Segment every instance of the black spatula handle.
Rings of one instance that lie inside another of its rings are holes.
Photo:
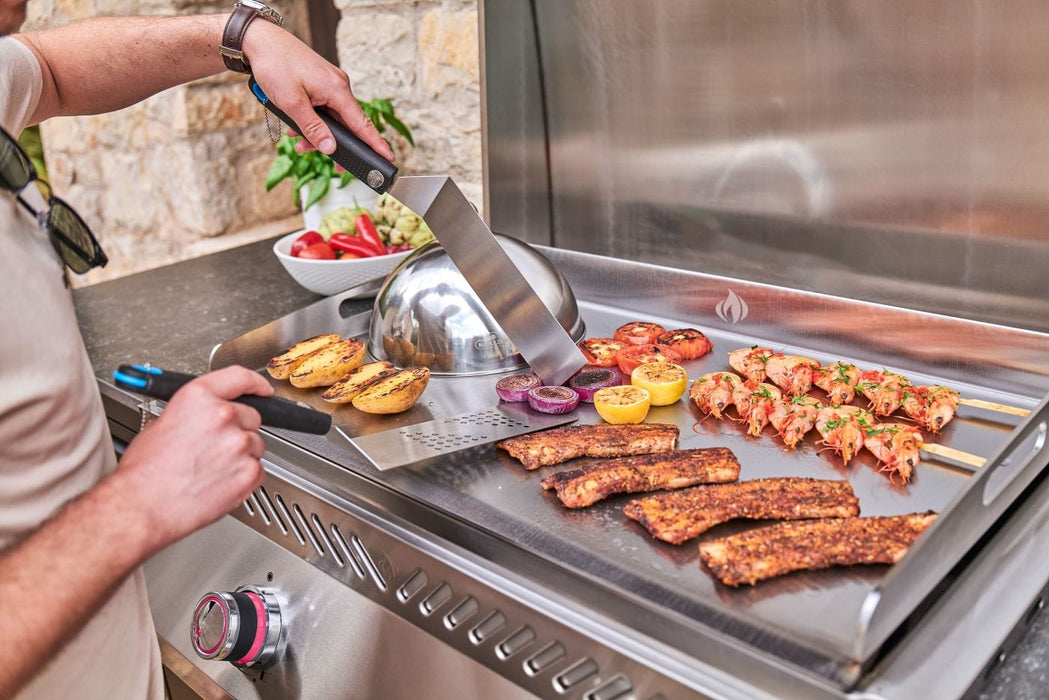
[[[385,193],[393,183],[399,169],[380,155],[350,130],[322,109],[316,109],[317,114],[331,131],[336,142],[336,150],[330,155],[334,161],[378,193]],[[291,128],[301,133],[301,129],[268,98],[252,75],[249,79],[249,86],[258,101]]]
[[[261,416],[263,425],[314,434],[323,435],[329,431],[332,423],[330,415],[276,396],[265,397],[252,395],[241,395],[235,401],[255,408]],[[170,400],[177,390],[193,379],[195,375],[167,371],[154,367],[139,365],[121,365],[113,375],[118,386],[165,401]]]

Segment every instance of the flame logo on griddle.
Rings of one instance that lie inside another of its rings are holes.
[[[716,314],[724,321],[728,323],[735,324],[744,319],[748,316],[749,309],[746,303],[730,289],[725,299],[717,303],[715,307]]]

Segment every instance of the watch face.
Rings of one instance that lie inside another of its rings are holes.
[[[237,0],[234,4],[244,6],[253,9],[261,15],[279,25],[283,25],[283,17],[278,11],[258,0]]]

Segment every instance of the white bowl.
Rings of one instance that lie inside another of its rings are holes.
[[[300,230],[282,237],[274,243],[273,250],[279,261],[294,280],[305,288],[318,294],[330,296],[375,279],[376,283],[370,290],[371,295],[377,290],[380,282],[405,258],[414,251],[408,251],[367,258],[359,258],[335,260],[321,260],[292,257],[290,253],[292,243],[306,230]]]

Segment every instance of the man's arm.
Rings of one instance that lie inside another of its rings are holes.
[[[232,511],[263,478],[260,459],[266,449],[259,433],[260,417],[256,410],[228,400],[246,393],[269,395],[273,390],[262,376],[241,367],[231,367],[194,380],[174,396],[160,417],[131,442],[116,472],[67,506],[28,538],[0,556],[0,615],[6,643],[0,670],[0,697],[11,697],[100,607],[134,568],[162,547]]]
[[[43,73],[43,91],[30,123],[37,123],[50,117],[101,113],[123,108],[170,87],[225,71],[218,48],[228,14],[191,16],[99,18],[77,22],[55,29],[15,35],[35,53]],[[301,127],[303,136],[325,153],[334,151],[330,132],[312,109],[324,105],[379,153],[392,159],[392,151],[363,113],[352,94],[347,73],[329,63],[287,31],[259,17],[248,26],[242,48],[256,78],[269,97]]]

